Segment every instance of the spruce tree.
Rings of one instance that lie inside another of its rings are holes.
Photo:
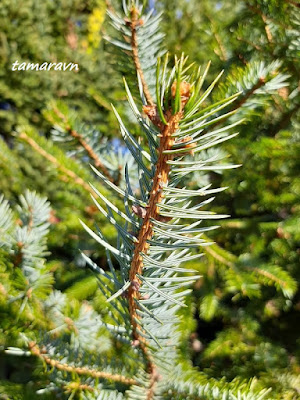
[[[210,179],[216,184],[230,188],[214,201],[218,211],[232,214],[231,220],[220,221],[223,229],[210,233],[218,244],[211,246],[202,259],[201,271],[206,280],[194,292],[200,318],[197,331],[202,350],[194,352],[194,364],[215,377],[226,376],[230,379],[237,375],[245,376],[254,375],[260,379],[262,385],[271,385],[280,392],[279,397],[297,397],[296,381],[299,359],[294,357],[298,342],[294,327],[299,317],[299,291],[296,284],[299,279],[298,267],[299,209],[296,202],[299,195],[299,180],[296,172],[299,168],[299,139],[298,135],[299,105],[299,5],[295,2],[279,1],[205,2],[190,1],[186,2],[174,2],[172,9],[167,1],[156,3],[158,10],[162,3],[167,15],[163,20],[165,32],[170,23],[177,29],[167,35],[172,51],[188,51],[193,61],[204,63],[208,52],[211,56],[213,69],[223,68],[234,87],[248,88],[248,93],[242,106],[247,122],[240,127],[240,134],[235,140],[224,144],[223,150],[230,154],[234,163],[243,163],[243,168],[210,174]],[[275,77],[278,66],[286,76],[286,87],[268,87],[269,78],[264,79],[264,68],[270,68],[270,74]],[[224,94],[232,91],[225,81],[222,85]],[[174,38],[181,34],[181,42]],[[235,353],[229,349],[235,345]]]
[[[56,124],[51,138],[64,143],[65,149],[78,163],[67,160],[51,142],[41,138],[29,129],[18,129],[18,138],[44,157],[75,185],[92,194],[94,204],[116,231],[117,237],[114,243],[109,242],[98,226],[92,229],[82,222],[95,244],[106,252],[108,268],[93,261],[89,251],[81,253],[85,262],[95,274],[101,293],[93,304],[98,316],[90,304],[67,306],[65,295],[56,290],[39,304],[52,326],[48,335],[25,333],[22,338],[23,349],[9,348],[7,354],[34,356],[49,367],[49,381],[39,390],[39,394],[92,399],[179,399],[183,398],[220,399],[249,399],[280,398],[255,380],[245,383],[241,378],[230,381],[215,379],[210,370],[208,374],[194,370],[188,357],[187,343],[193,303],[188,286],[204,282],[200,310],[204,318],[209,320],[218,312],[232,320],[234,311],[222,304],[212,282],[213,269],[207,270],[197,261],[202,255],[219,268],[228,268],[221,276],[225,280],[224,291],[237,299],[244,296],[255,298],[263,286],[272,285],[287,298],[291,298],[296,290],[294,279],[279,267],[272,270],[236,258],[209,241],[205,235],[215,228],[209,220],[227,217],[209,210],[212,194],[223,191],[224,187],[217,188],[211,176],[238,166],[227,163],[228,153],[216,146],[236,137],[236,129],[243,129],[259,107],[270,105],[269,95],[286,86],[287,75],[279,73],[280,64],[253,62],[245,68],[235,71],[220,85],[222,72],[211,79],[210,64],[201,69],[189,64],[186,56],[182,55],[173,62],[162,47],[163,36],[159,31],[161,17],[137,2],[123,2],[123,15],[109,8],[109,16],[116,32],[105,37],[113,46],[118,67],[125,76],[124,84],[129,107],[121,112],[113,108],[127,151],[120,147],[117,152],[95,129],[87,129],[74,120],[70,111],[59,103],[44,114]],[[245,349],[238,329],[225,330],[207,349],[204,356],[217,364],[219,356],[234,355],[232,345],[241,340],[242,346],[237,346],[237,358]],[[247,309],[245,315],[237,315],[239,325],[246,328],[246,340],[251,341],[251,331],[258,329]],[[84,170],[74,172],[86,157],[93,166],[94,176]],[[37,201],[32,205],[44,219],[46,214]],[[104,327],[113,344],[106,350]],[[235,376],[249,378],[249,370],[244,376],[239,369]],[[7,214],[7,204],[2,199],[3,215]],[[267,344],[262,344],[260,354],[268,350]],[[4,223],[4,235],[12,228]],[[8,244],[6,257],[11,257]],[[138,124],[133,126],[133,116]],[[198,275],[202,269],[205,277]]]

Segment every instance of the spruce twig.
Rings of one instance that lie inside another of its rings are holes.
[[[262,12],[261,17],[263,21],[266,34],[267,39],[270,44],[272,43],[273,39],[273,37],[270,29],[267,22],[267,18]]]
[[[142,254],[147,255],[150,246],[149,242],[152,238],[154,234],[153,225],[153,220],[160,221],[165,218],[160,216],[159,205],[163,199],[163,193],[162,188],[168,184],[171,166],[168,162],[173,159],[173,155],[165,152],[171,150],[175,141],[173,134],[178,130],[180,121],[184,115],[183,109],[187,99],[183,94],[190,96],[189,85],[185,83],[180,83],[178,79],[176,83],[179,93],[180,102],[178,111],[170,109],[164,112],[163,118],[156,116],[151,120],[159,128],[160,132],[158,136],[160,139],[158,151],[158,157],[156,165],[155,172],[148,202],[145,212],[143,223],[138,233],[129,273],[129,278],[131,285],[128,290],[128,298],[130,318],[133,338],[143,353],[147,361],[147,367],[150,374],[150,383],[147,394],[147,400],[152,400],[156,384],[159,379],[154,361],[148,349],[146,340],[139,334],[139,330],[144,330],[139,324],[139,316],[137,312],[138,307],[136,300],[140,299],[139,289],[141,281],[138,277],[142,275],[144,266]],[[167,121],[167,125],[162,121]]]
[[[148,105],[154,105],[154,102],[150,93],[149,88],[147,83],[142,69],[138,52],[137,27],[143,22],[139,18],[139,11],[134,5],[131,10],[131,20],[127,22],[130,27],[131,31],[131,39],[132,55],[134,64],[137,72],[140,77],[143,88],[144,94]]]
[[[72,171],[68,169],[63,165],[52,155],[48,153],[33,139],[24,132],[21,132],[18,137],[22,140],[23,140],[28,144],[36,151],[51,163],[66,176],[72,180],[74,182],[79,185],[90,193],[93,194],[94,192],[91,188],[85,181]]]
[[[38,345],[34,342],[29,342],[29,349],[32,354],[43,360],[46,364],[59,370],[80,375],[88,376],[97,379],[108,379],[106,380],[122,383],[128,385],[138,385],[138,382],[134,379],[123,376],[119,374],[114,374],[85,367],[79,367],[73,366],[69,364],[65,364],[51,358],[40,349]]]
[[[263,86],[265,85],[266,81],[263,77],[260,77],[258,80],[245,95],[238,99],[234,102],[232,107],[230,111],[233,111],[238,109],[245,104],[245,103],[255,92],[257,90]]]
[[[54,107],[53,110],[55,114],[59,117],[64,124],[64,127],[67,132],[83,147],[89,156],[94,162],[94,166],[100,170],[110,181],[114,182],[114,180],[108,170],[101,161],[96,153],[92,148],[86,141],[82,135],[72,128],[66,116],[56,107]]]
[[[218,250],[219,246],[215,244],[211,246],[206,246],[204,249],[205,252],[210,255],[215,259],[221,263],[231,268],[234,266],[234,263],[230,261],[213,249],[217,248]],[[234,257],[233,254],[230,254],[230,256]]]
[[[23,255],[24,245],[26,245],[22,242],[20,240],[17,244],[17,251],[15,255],[14,256],[13,263],[15,267],[19,267],[21,264],[23,260]],[[30,209],[30,215],[29,220],[27,226],[27,230],[28,234],[31,232],[33,223],[33,211],[34,210]],[[20,223],[21,225],[21,220]]]
[[[228,111],[228,113],[223,116],[225,117],[220,119],[216,122],[211,125],[209,129],[215,128],[216,127],[225,122],[232,114],[233,113],[243,106],[250,97],[254,94],[256,90],[260,88],[266,84],[266,80],[262,77],[258,79],[258,80],[245,95],[240,97],[232,103],[232,105]],[[204,130],[203,134],[207,132],[207,130]]]
[[[153,381],[151,387],[154,384],[155,368],[152,358],[148,351],[145,340],[138,332],[138,320],[136,300],[139,299],[139,294],[138,289],[141,282],[137,275],[142,275],[143,267],[143,260],[141,253],[147,254],[149,246],[148,241],[153,237],[153,224],[150,220],[160,220],[158,205],[161,201],[163,197],[162,192],[162,188],[168,181],[170,166],[167,162],[172,156],[163,153],[166,150],[171,149],[174,142],[172,135],[177,129],[179,121],[182,116],[182,112],[172,115],[171,112],[168,112],[167,120],[169,125],[163,125],[161,132],[160,144],[158,152],[158,159],[153,183],[145,217],[138,235],[138,243],[136,244],[129,274],[131,285],[128,292],[129,309],[133,334],[133,338],[138,344],[147,359],[148,367],[148,371],[151,375]],[[148,400],[152,398],[149,393]],[[148,393],[153,392],[150,388]]]

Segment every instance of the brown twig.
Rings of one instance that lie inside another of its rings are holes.
[[[246,39],[239,36],[237,38],[238,41],[241,41],[248,44],[254,48],[258,51],[261,51],[259,52],[263,51],[262,47],[261,47],[250,41]]]
[[[72,128],[66,116],[56,107],[54,107],[53,110],[56,115],[61,119],[64,124],[65,129],[72,137],[78,141],[81,146],[85,149],[89,156],[94,162],[95,167],[101,170],[101,171],[109,180],[113,182],[114,181],[110,173],[106,167],[104,165],[92,148],[78,132],[73,129]]]
[[[96,379],[99,378],[121,383],[128,385],[138,385],[138,382],[134,379],[123,376],[118,374],[114,374],[107,372],[100,371],[92,369],[85,367],[78,367],[63,363],[57,360],[52,359],[46,354],[44,354],[35,342],[29,342],[29,349],[32,354],[38,357],[43,360],[46,364],[59,370],[71,373],[75,373],[81,375],[89,376]]]
[[[170,111],[166,116],[168,124],[161,128],[160,141],[160,145],[158,151],[158,158],[155,175],[153,181],[148,204],[146,209],[143,222],[137,238],[138,240],[134,250],[129,276],[131,285],[128,291],[129,310],[132,328],[133,339],[141,349],[148,363],[148,371],[151,376],[151,383],[148,391],[148,395],[147,399],[152,399],[155,384],[157,380],[156,368],[147,347],[145,339],[139,334],[138,329],[142,329],[138,323],[139,317],[137,313],[137,301],[140,297],[138,289],[141,283],[137,275],[142,274],[143,268],[143,259],[141,253],[147,254],[148,250],[150,246],[148,242],[153,237],[153,224],[150,219],[159,220],[160,218],[158,205],[162,200],[163,196],[162,191],[162,187],[167,184],[169,176],[170,166],[167,162],[172,156],[168,154],[164,154],[165,150],[171,149],[174,142],[172,135],[177,129],[179,121],[182,116],[182,112],[172,115]]]
[[[264,15],[259,6],[254,6],[253,4],[249,4],[246,0],[246,5],[248,9],[252,11],[255,14],[257,14],[261,16]],[[276,24],[281,26],[286,29],[288,27],[283,22],[278,19],[276,20],[269,15],[267,16],[265,16],[268,20]],[[291,1],[287,0],[285,1],[289,2]]]
[[[254,94],[256,90],[263,86],[266,82],[264,78],[260,77],[257,82],[244,96],[239,99],[239,98],[234,102],[233,103],[231,109],[228,111],[231,112],[237,110],[244,105],[249,98]],[[211,127],[209,128],[218,126],[218,125],[228,118],[226,115],[225,117],[214,124],[210,126]]]
[[[239,108],[253,95],[256,90],[265,85],[266,82],[264,78],[260,77],[262,78],[259,78],[256,84],[242,97],[234,102],[231,111],[237,110]]]
[[[150,93],[141,65],[138,52],[137,27],[143,22],[139,18],[139,13],[136,7],[134,5],[131,10],[131,20],[127,22],[130,27],[131,31],[131,44],[133,60],[135,67],[137,72],[140,77],[143,88],[144,94],[148,105],[154,105],[154,102]]]
[[[261,17],[264,23],[264,26],[268,42],[271,43],[272,43],[273,39],[270,28],[269,27],[267,21],[267,17],[263,14],[261,14]]]
[[[287,282],[284,281],[268,271],[266,271],[257,267],[251,267],[247,266],[246,269],[252,271],[256,272],[256,273],[269,279],[272,280],[277,283],[281,286],[283,287],[287,287]]]
[[[72,179],[75,183],[79,185],[92,194],[94,194],[94,192],[89,185],[85,183],[85,181],[72,171],[68,169],[64,166],[52,155],[48,153],[41,147],[29,136],[24,132],[19,133],[19,138],[23,140],[27,143],[36,151],[50,162],[67,177]]]
[[[96,390],[91,386],[86,384],[82,384],[78,382],[71,382],[71,383],[63,385],[63,387],[66,392],[83,391],[93,392]]]
[[[226,258],[219,254],[215,251],[213,249],[211,246],[206,246],[203,248],[206,253],[212,256],[212,257],[220,262],[225,265],[229,267],[233,267],[234,265],[234,263],[226,259]]]
[[[147,365],[148,372],[150,375],[150,383],[147,392],[147,400],[152,400],[154,395],[155,387],[160,378],[151,354],[148,349],[147,342],[143,336],[138,332],[143,330],[139,322],[140,317],[137,312],[138,306],[136,301],[142,298],[139,291],[141,281],[137,275],[142,275],[144,266],[142,254],[147,254],[150,246],[149,242],[152,238],[154,233],[152,220],[163,221],[167,219],[159,214],[159,206],[163,198],[163,187],[168,185],[170,167],[169,160],[173,159],[174,155],[164,153],[168,150],[172,149],[175,140],[173,135],[178,129],[180,121],[184,114],[184,107],[190,96],[190,84],[186,82],[180,82],[180,92],[181,104],[178,112],[173,114],[172,109],[167,110],[164,114],[165,124],[159,116],[155,105],[151,106],[144,106],[144,111],[152,122],[158,128],[160,132],[158,136],[160,140],[158,151],[158,156],[152,186],[149,195],[149,199],[146,208],[134,210],[144,220],[137,236],[129,273],[129,279],[131,283],[127,293],[128,299],[130,319],[132,330],[133,344],[139,347],[144,355]],[[176,82],[174,82],[171,91],[172,95],[176,96]],[[188,142],[184,147],[189,147]]]

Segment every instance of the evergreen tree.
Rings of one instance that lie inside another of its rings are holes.
[[[212,59],[212,70],[224,67],[227,80],[223,84],[223,92],[217,94],[216,99],[231,93],[237,87],[245,93],[238,115],[243,115],[248,121],[240,127],[240,135],[232,141],[224,144],[223,149],[231,155],[233,162],[244,164],[240,169],[209,174],[212,183],[230,188],[220,198],[216,198],[218,212],[229,212],[234,219],[220,222],[223,229],[210,233],[218,244],[208,248],[200,270],[205,277],[194,292],[200,317],[197,338],[193,334],[192,341],[198,342],[198,351],[194,353],[194,363],[214,377],[254,376],[261,377],[263,385],[271,385],[286,393],[278,396],[289,398],[297,397],[294,375],[298,374],[299,359],[294,357],[300,342],[294,333],[297,329],[299,294],[296,284],[299,280],[298,266],[299,218],[299,208],[296,201],[299,196],[299,179],[296,172],[299,168],[299,139],[298,135],[299,105],[299,6],[296,2],[278,1],[208,2],[203,1],[175,2],[171,8],[169,2],[156,2],[157,9],[167,9],[164,30],[171,24],[176,28],[166,36],[172,51],[187,51],[193,60],[204,63],[209,52]],[[278,66],[286,76],[287,87],[268,86],[271,79],[275,78]],[[289,379],[280,379],[287,370],[291,374]],[[228,349],[235,345],[236,353]],[[174,39],[180,34],[181,41]],[[226,344],[228,351],[224,352]]]
[[[37,135],[33,129],[21,125],[16,132],[17,144],[12,151],[1,141],[2,169],[10,176],[9,164],[15,168],[15,185],[22,186],[36,175],[34,169],[24,182],[21,168],[13,160],[24,149],[35,157],[43,157],[55,170],[54,179],[68,180],[71,191],[69,200],[60,211],[62,216],[74,200],[91,240],[87,246],[85,237],[81,245],[83,259],[97,277],[88,276],[62,292],[69,285],[55,272],[57,290],[51,291],[53,262],[44,268],[46,226],[42,225],[49,217],[49,209],[44,200],[28,191],[21,199],[20,220],[15,227],[6,201],[1,201],[3,245],[3,302],[14,303],[14,312],[23,314],[20,325],[8,341],[1,340],[7,354],[34,357],[50,368],[48,377],[40,373],[29,395],[38,390],[39,395],[70,398],[129,399],[194,399],[296,399],[298,384],[296,359],[290,359],[285,340],[268,337],[267,324],[283,313],[295,307],[292,301],[296,291],[296,246],[297,234],[295,201],[297,186],[295,145],[292,154],[284,151],[290,140],[297,108],[294,90],[284,102],[290,69],[273,59],[273,52],[279,56],[284,42],[288,47],[291,69],[295,59],[296,17],[293,13],[286,40],[282,39],[283,31],[271,32],[266,23],[272,12],[279,16],[276,4],[252,3],[242,7],[223,9],[231,16],[227,20],[211,14],[222,6],[206,7],[206,3],[188,2],[175,11],[179,27],[184,21],[184,11],[194,6],[191,27],[199,9],[214,41],[207,40],[207,50],[219,46],[215,52],[220,61],[201,70],[191,66],[183,55],[170,67],[172,57],[164,56],[164,46],[169,42],[159,31],[162,16],[136,2],[123,2],[123,15],[108,4],[110,20],[115,31],[108,30],[106,38],[115,48],[111,57],[126,78],[125,88],[129,106],[113,108],[126,148],[109,140],[97,130],[81,123],[72,110],[60,102],[51,104],[43,116],[54,126],[50,136],[62,147]],[[257,43],[262,39],[260,30],[240,29],[241,15],[249,19],[249,9],[253,18],[262,18],[265,37],[273,42],[266,62],[243,47],[239,49],[244,67],[234,63],[232,40],[224,40],[226,28]],[[230,210],[236,219],[221,223],[224,228],[213,234],[210,220],[227,216],[209,211],[210,195],[223,190],[228,182],[231,186],[229,196],[224,193],[217,195],[215,210],[223,213]],[[50,331],[48,335],[22,328],[22,324],[38,321],[27,312],[28,307],[43,315],[41,328]],[[21,263],[29,254],[18,245],[19,230],[23,232],[25,245],[34,248],[29,266]],[[62,226],[54,215],[50,214],[62,241],[66,245]],[[194,307],[200,308],[199,337],[195,332]],[[40,288],[29,276],[38,276],[43,271],[47,276]],[[243,241],[236,239],[235,229],[246,229],[252,233],[243,237]],[[245,174],[245,166],[230,173],[228,169],[247,163],[250,154],[254,155]],[[253,183],[255,190],[248,191],[249,186],[240,186],[241,178]],[[225,80],[213,72],[225,65]],[[21,284],[9,287],[17,270]],[[278,128],[273,138],[266,137],[271,126]],[[190,358],[205,371],[200,373],[193,369]],[[92,193],[95,206],[88,206],[87,193]],[[36,220],[36,234],[31,237],[31,220]],[[206,233],[226,248],[210,243]],[[185,287],[195,282],[193,294]],[[85,161],[91,163],[94,174],[84,165]],[[90,40],[89,54],[93,53],[94,40]],[[262,131],[253,130],[259,119]],[[93,220],[97,220],[96,228],[87,227]],[[285,168],[275,162],[277,157],[283,161]],[[12,311],[4,309],[4,321]],[[242,138],[235,137],[237,128],[243,134]],[[96,11],[90,22],[100,18]],[[224,28],[220,35],[214,24]],[[259,216],[263,213],[268,216],[267,222]],[[283,215],[281,208],[284,203],[287,214]],[[226,161],[230,153],[233,166]],[[260,182],[256,177],[265,170]],[[27,217],[34,210],[37,217]],[[21,259],[16,270],[15,259]],[[275,252],[265,247],[270,243]],[[248,246],[254,242],[249,256]],[[274,188],[275,177],[280,183]],[[286,257],[291,263],[286,269]],[[40,191],[45,192],[43,181]],[[253,207],[254,198],[259,206]],[[257,232],[265,234],[258,238]]]

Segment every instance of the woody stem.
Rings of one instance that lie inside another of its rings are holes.
[[[103,174],[111,181],[113,182],[113,178],[108,170],[104,165],[98,156],[93,149],[87,142],[82,135],[72,128],[68,121],[66,116],[58,109],[55,106],[53,110],[57,116],[61,119],[64,124],[64,127],[69,134],[83,147],[89,156],[93,161],[96,168],[100,169]]]
[[[59,370],[71,373],[75,373],[79,375],[92,377],[98,379],[96,378],[105,379],[115,382],[119,382],[128,385],[134,385],[138,384],[135,379],[128,378],[122,375],[117,374],[113,374],[109,372],[100,371],[81,366],[77,367],[73,365],[63,363],[57,360],[51,358],[46,354],[44,354],[35,342],[29,343],[29,347],[31,354],[36,356],[44,361],[46,364]]]
[[[155,365],[147,347],[146,340],[139,334],[138,329],[142,330],[138,323],[139,319],[137,312],[138,307],[136,302],[140,297],[137,287],[141,283],[137,275],[142,274],[143,268],[143,259],[142,254],[147,254],[150,246],[148,242],[153,237],[153,224],[152,220],[160,220],[158,204],[162,201],[163,196],[162,189],[168,182],[170,166],[167,162],[172,156],[168,154],[164,154],[164,151],[171,149],[174,142],[172,135],[177,129],[182,113],[173,114],[167,112],[166,118],[169,124],[163,126],[161,130],[160,141],[158,152],[158,159],[155,173],[145,216],[137,238],[138,240],[135,246],[129,274],[129,279],[132,284],[128,291],[129,310],[132,329],[132,334],[133,338],[137,343],[144,355],[147,362],[148,372],[151,374],[153,383],[151,387],[156,383],[154,378],[155,372]],[[152,396],[153,388],[149,388],[149,400]]]
[[[154,105],[154,102],[150,93],[149,88],[145,79],[138,52],[137,26],[139,21],[138,18],[138,11],[134,6],[131,11],[131,21],[130,25],[131,33],[131,44],[133,60],[135,67],[136,70],[140,78],[142,85],[144,94],[148,105]]]

